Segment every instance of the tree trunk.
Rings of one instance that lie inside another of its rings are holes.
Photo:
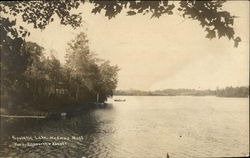
[[[76,96],[76,101],[78,101],[79,97],[79,86],[77,87]]]

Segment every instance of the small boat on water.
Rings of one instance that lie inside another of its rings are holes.
[[[119,102],[125,102],[127,100],[125,99],[114,99],[114,101]]]
[[[68,114],[64,112],[60,114],[62,118],[63,117],[66,117],[67,115]]]

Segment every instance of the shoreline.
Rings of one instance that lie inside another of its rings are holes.
[[[152,97],[157,96],[155,97],[159,96],[174,97],[180,96],[195,97],[210,97],[225,98],[249,98],[249,96],[240,97],[238,96],[223,96],[209,95],[127,95],[123,94],[125,95],[112,95],[115,96],[154,96]]]
[[[25,110],[29,112],[25,113],[23,112],[25,111],[21,111],[14,113],[8,112],[4,112],[4,113],[1,111],[6,111],[5,109],[1,108],[0,119],[24,119],[28,118],[37,119],[45,119],[54,118],[71,117],[77,115],[84,111],[88,111],[93,109],[98,108],[104,107],[108,105],[107,103],[98,103],[100,104],[92,103],[82,103],[84,104],[72,105],[70,107],[70,105],[62,107],[54,111],[47,112],[47,111],[40,110],[36,109],[31,109]]]

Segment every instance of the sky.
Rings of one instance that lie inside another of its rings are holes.
[[[58,19],[48,25],[46,29],[42,31],[33,29],[28,24],[27,26],[32,34],[26,40],[36,42],[45,48],[48,55],[51,51],[59,59],[63,62],[67,47],[67,43],[74,39],[78,33],[82,31],[86,33],[90,42],[90,49],[97,54],[99,58],[110,60],[112,65],[118,65],[121,70],[118,72],[118,85],[117,89],[126,90],[124,89],[154,90],[172,88],[214,89],[229,86],[247,86],[249,82],[249,2],[237,1],[230,1],[225,7],[230,13],[239,17],[235,21],[234,25],[236,34],[240,36],[242,40],[238,48],[234,48],[233,41],[229,41],[227,38],[215,39],[210,40],[205,38],[206,34],[200,25],[196,21],[183,18],[177,14],[171,16],[164,15],[158,19],[156,18],[151,19],[149,15],[142,15],[128,16],[124,13],[120,14],[115,18],[110,20],[102,14],[91,14],[92,5],[87,3],[80,7],[83,14],[83,23],[81,27],[75,30],[69,26],[60,25]]]

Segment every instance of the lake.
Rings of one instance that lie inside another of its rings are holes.
[[[176,96],[116,96],[112,99],[109,99],[107,106],[84,111],[76,116],[63,118],[49,119],[19,119],[16,123],[12,120],[8,123],[2,124],[1,155],[5,157],[63,157],[110,158],[166,158],[167,152],[170,158],[197,157],[246,156],[249,152],[249,111],[248,98],[230,98],[208,97]],[[113,102],[114,98],[121,99],[126,99],[126,102]],[[49,145],[45,143],[54,143]]]

